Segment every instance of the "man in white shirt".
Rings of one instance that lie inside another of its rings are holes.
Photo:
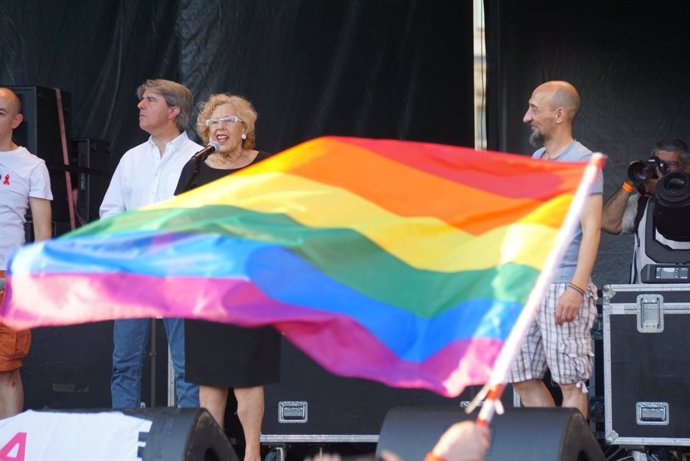
[[[145,81],[137,90],[140,128],[151,135],[147,141],[127,151],[121,159],[114,173],[100,208],[101,219],[126,210],[132,210],[173,197],[183,166],[202,147],[189,139],[185,131],[189,123],[193,102],[192,93],[180,83],[158,79]],[[150,338],[150,319],[131,319],[127,320],[115,320],[113,335],[114,344],[111,388],[113,408],[138,408],[141,401],[141,379],[144,360]],[[182,319],[163,319],[175,372],[177,407],[199,407],[198,386],[187,382],[184,377],[184,325]]]
[[[25,226],[27,209],[31,210],[35,240],[42,240],[50,238],[52,234],[51,202],[52,198],[49,174],[44,161],[31,153],[25,148],[16,145],[12,139],[13,132],[23,121],[20,101],[16,94],[7,88],[0,88],[0,279],[4,278],[8,257],[13,250],[25,243]],[[19,414],[23,408],[23,388],[19,371],[22,361],[29,351],[31,335],[29,330],[15,331],[0,323],[0,419]],[[0,286],[0,305],[2,301],[3,290]]]

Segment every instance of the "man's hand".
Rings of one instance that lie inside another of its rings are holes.
[[[583,295],[572,289],[567,287],[559,299],[559,300],[555,310],[555,321],[556,325],[561,325],[564,323],[572,321],[576,318],[580,310]]]
[[[441,456],[448,461],[482,461],[489,447],[490,441],[490,431],[487,427],[478,425],[473,421],[464,421],[452,425],[441,437],[433,449],[433,453]]]
[[[659,177],[655,178],[650,178],[645,181],[644,184],[645,193],[650,196],[654,194],[657,182],[658,182],[661,176],[660,174]]]

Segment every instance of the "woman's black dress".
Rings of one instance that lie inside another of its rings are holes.
[[[280,347],[281,335],[271,327],[245,328],[233,325],[197,320],[185,320],[185,379],[192,383],[218,387],[250,387],[269,384],[278,382],[280,377]],[[211,168],[201,159],[191,159],[182,171],[176,194],[181,193],[233,173],[241,169],[223,170]],[[269,156],[261,151],[253,163],[260,161]]]

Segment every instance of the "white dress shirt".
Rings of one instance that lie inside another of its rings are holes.
[[[162,156],[158,148],[150,137],[146,142],[127,151],[121,159],[114,173],[99,210],[101,219],[123,211],[132,210],[173,197],[183,167],[191,157],[203,147],[189,139],[184,131],[177,137],[168,143]]]

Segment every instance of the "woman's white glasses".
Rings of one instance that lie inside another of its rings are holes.
[[[228,116],[217,118],[212,118],[205,121],[207,127],[213,127],[220,126],[221,123],[228,124],[232,124],[244,121],[235,115]]]

